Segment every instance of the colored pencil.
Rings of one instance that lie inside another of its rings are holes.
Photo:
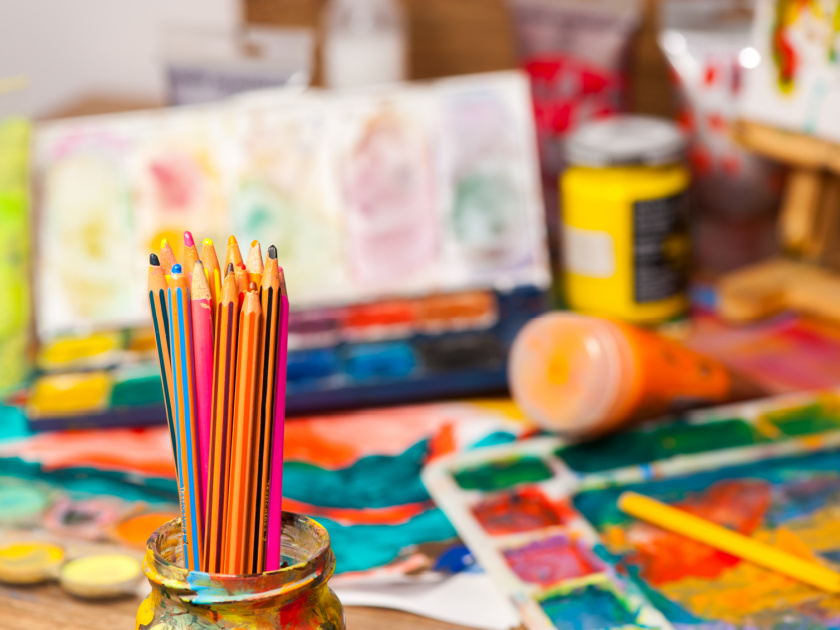
[[[786,576],[831,593],[840,593],[840,574],[818,563],[801,558],[790,553],[731,530],[684,511],[665,504],[648,497],[631,492],[625,492],[618,498],[618,507],[625,513],[665,529],[679,534]]]
[[[268,521],[269,478],[271,457],[272,437],[275,410],[274,401],[276,390],[276,376],[279,327],[280,281],[276,248],[271,245],[268,250],[268,258],[262,274],[262,280],[260,288],[260,298],[263,317],[263,332],[261,349],[257,399],[259,408],[258,432],[256,442],[257,451],[256,476],[258,487],[255,547],[257,571],[265,571],[266,536]]]
[[[206,570],[213,573],[228,572],[227,566],[223,564],[223,559],[226,505],[225,498],[228,487],[229,465],[229,451],[234,414],[234,385],[236,373],[239,316],[238,293],[233,272],[225,277],[216,316],[213,400],[213,419],[210,452],[205,553]]]
[[[258,287],[261,286],[261,281],[264,268],[260,244],[257,240],[254,240],[251,245],[246,263],[246,269],[249,282],[254,282]]]
[[[184,260],[184,267],[188,283],[192,282],[193,271],[195,263],[199,260],[199,254],[192,235],[190,231],[185,231],[183,237],[185,247]]]
[[[225,263],[225,268],[227,268],[228,264],[233,263],[235,267],[243,263],[243,261],[237,240],[234,236],[230,236],[228,240],[227,251]]]
[[[161,239],[160,250],[160,255],[159,259],[164,272],[165,276],[171,275],[173,265],[177,263],[174,253],[167,239]]]
[[[282,563],[281,535],[282,531],[282,489],[286,380],[288,331],[289,304],[284,274],[282,268],[278,268],[280,279],[280,311],[278,321],[279,328],[275,383],[276,390],[275,399],[274,425],[272,431],[271,465],[269,481],[269,499],[266,544],[266,571],[278,570]]]
[[[172,384],[171,351],[167,303],[166,299],[167,291],[167,286],[163,269],[160,264],[158,256],[153,253],[150,256],[150,263],[148,275],[148,296],[155,336],[160,369],[165,408],[174,457],[177,463],[177,446],[175,428],[172,411],[172,401],[173,389]]]
[[[234,271],[237,284],[240,294],[240,300],[243,300],[246,292],[247,292],[249,283],[247,271],[244,263],[234,266]]]
[[[195,381],[196,419],[198,441],[199,471],[199,486],[201,490],[201,510],[203,523],[206,516],[207,481],[209,477],[210,440],[211,434],[214,349],[214,337],[211,293],[202,262],[197,259],[194,263],[190,303],[193,334],[193,348]]]
[[[261,308],[256,286],[252,283],[245,295],[240,315],[238,353],[236,370],[234,426],[231,447],[231,460],[227,499],[227,517],[225,551],[229,554],[226,563],[228,570],[237,574],[254,572],[253,536],[254,529],[252,522],[256,512],[256,485],[253,475],[255,427],[256,423],[256,389],[261,328]]]
[[[168,296],[169,326],[171,331],[173,387],[173,406],[175,413],[181,510],[182,516],[185,567],[191,570],[197,570],[201,568],[202,538],[203,532],[200,507],[199,462],[197,449],[195,389],[194,385],[193,344],[191,322],[189,285],[179,264],[174,264],[170,275]]]
[[[212,239],[204,239],[201,255],[201,259],[204,265],[212,296],[214,317],[217,311],[221,295],[223,279],[222,272],[218,260],[216,251]]]

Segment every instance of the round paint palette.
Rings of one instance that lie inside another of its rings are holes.
[[[51,502],[50,491],[35,484],[14,482],[3,479],[0,482],[0,525],[22,526],[39,522],[42,513]]]
[[[63,549],[56,545],[40,542],[14,543],[0,548],[0,582],[19,585],[40,583],[54,578],[58,573],[59,568],[65,557]]]
[[[69,561],[60,568],[59,582],[63,590],[78,597],[93,599],[117,597],[135,592],[137,583],[142,574],[141,563],[134,558],[121,554],[105,554],[84,557]]]

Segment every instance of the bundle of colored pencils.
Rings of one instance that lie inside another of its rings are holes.
[[[276,248],[271,245],[264,263],[258,241],[254,241],[244,264],[236,238],[229,238],[224,270],[220,267],[212,240],[205,239],[200,257],[191,233],[184,232],[184,265],[178,264],[167,240],[161,242],[160,256],[151,253],[148,284],[149,300],[156,338],[167,415],[177,470],[183,531],[183,555],[186,569],[228,574],[252,574],[281,568],[282,477],[288,314],[288,302],[283,271],[278,265]]]

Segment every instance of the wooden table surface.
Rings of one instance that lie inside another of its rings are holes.
[[[21,588],[0,585],[0,629],[5,630],[133,630],[135,626],[135,614],[142,598],[128,597],[115,601],[94,603],[76,599],[66,594],[55,585]],[[462,627],[396,611],[357,607],[350,607],[345,610],[348,630],[460,630]]]

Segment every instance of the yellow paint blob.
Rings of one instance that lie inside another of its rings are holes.
[[[120,554],[105,554],[80,558],[69,562],[62,567],[60,577],[61,585],[64,590],[80,597],[94,598],[111,597],[127,593],[131,590],[130,584],[138,579],[141,574],[141,566],[139,561],[132,557]]]
[[[106,372],[92,372],[76,374],[63,374],[44,377],[38,380],[35,385],[29,403],[31,410],[41,414],[56,413],[70,413],[100,408],[105,405],[109,397],[112,383]]]
[[[59,546],[40,542],[30,542],[28,543],[17,543],[0,548],[0,581],[13,584],[32,584],[41,582],[51,578],[56,574],[58,567],[64,558],[64,552]]]
[[[40,362],[47,365],[54,366],[62,365],[103,355],[120,349],[122,343],[120,335],[116,333],[100,333],[84,337],[70,337],[57,340],[43,349],[40,355]]]

